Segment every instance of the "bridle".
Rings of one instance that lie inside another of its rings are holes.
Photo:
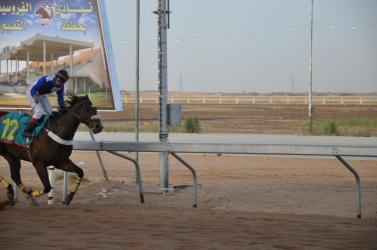
[[[72,111],[73,115],[81,122],[79,123],[84,123],[85,125],[91,129],[95,126],[91,123],[91,121],[96,120],[100,120],[100,116],[98,115],[94,115],[92,116],[88,119],[84,119],[80,117],[80,116],[73,111],[71,110],[67,110],[69,111],[67,112]]]
[[[47,129],[46,127],[45,130],[47,133],[47,134],[51,139],[60,144],[68,146],[72,146],[73,145],[73,141],[71,140],[62,139],[59,135],[55,134],[52,130],[49,129],[50,125],[49,120],[48,121]],[[78,115],[74,110],[69,109],[65,112],[72,112],[73,115],[78,119],[80,123],[83,123],[91,129],[94,129],[96,125],[93,123],[90,122],[97,119],[100,121],[100,116],[96,114],[97,115],[92,115],[90,118],[86,119],[83,118]],[[28,152],[29,154],[30,159],[32,160],[31,157],[30,152]]]

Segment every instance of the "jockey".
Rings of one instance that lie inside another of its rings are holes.
[[[35,82],[31,85],[27,92],[27,96],[29,100],[31,106],[34,113],[32,117],[26,127],[23,133],[23,137],[31,137],[33,133],[34,128],[38,125],[40,119],[44,113],[52,114],[52,109],[48,99],[46,95],[52,92],[56,92],[58,101],[59,109],[64,109],[64,86],[65,82],[69,79],[69,73],[64,69],[62,69],[55,73],[55,77],[49,76],[44,76]]]

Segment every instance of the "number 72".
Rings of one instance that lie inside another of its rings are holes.
[[[1,139],[7,139],[9,141],[13,141],[14,139],[14,135],[17,130],[19,126],[18,121],[14,119],[15,120],[10,120],[9,118],[2,121],[3,122],[5,126],[3,132],[1,136]],[[11,130],[7,137],[7,133],[10,128],[11,128]]]

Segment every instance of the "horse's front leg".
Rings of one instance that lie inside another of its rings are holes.
[[[84,175],[83,170],[72,162],[70,159],[65,160],[67,161],[60,162],[55,164],[55,167],[62,170],[69,172],[73,172],[77,174],[75,183],[72,188],[70,193],[66,196],[64,201],[63,202],[64,204],[69,205],[73,198],[75,194],[78,190],[81,183],[81,181]]]
[[[42,190],[32,191],[31,193],[31,197],[36,198],[40,196],[49,192],[50,192],[51,188],[51,187],[48,176],[47,168],[46,164],[40,163],[35,163],[34,166],[41,181],[43,185],[44,189]]]

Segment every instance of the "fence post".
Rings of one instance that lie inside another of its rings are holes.
[[[54,202],[54,196],[55,180],[55,172],[54,174],[55,167],[53,166],[49,166],[48,169],[48,175],[50,183],[51,189],[49,193],[48,194],[48,205],[52,205]]]
[[[63,172],[63,191],[62,189],[63,193],[63,201],[65,201],[67,196],[69,193],[69,179],[68,172],[64,171]]]

